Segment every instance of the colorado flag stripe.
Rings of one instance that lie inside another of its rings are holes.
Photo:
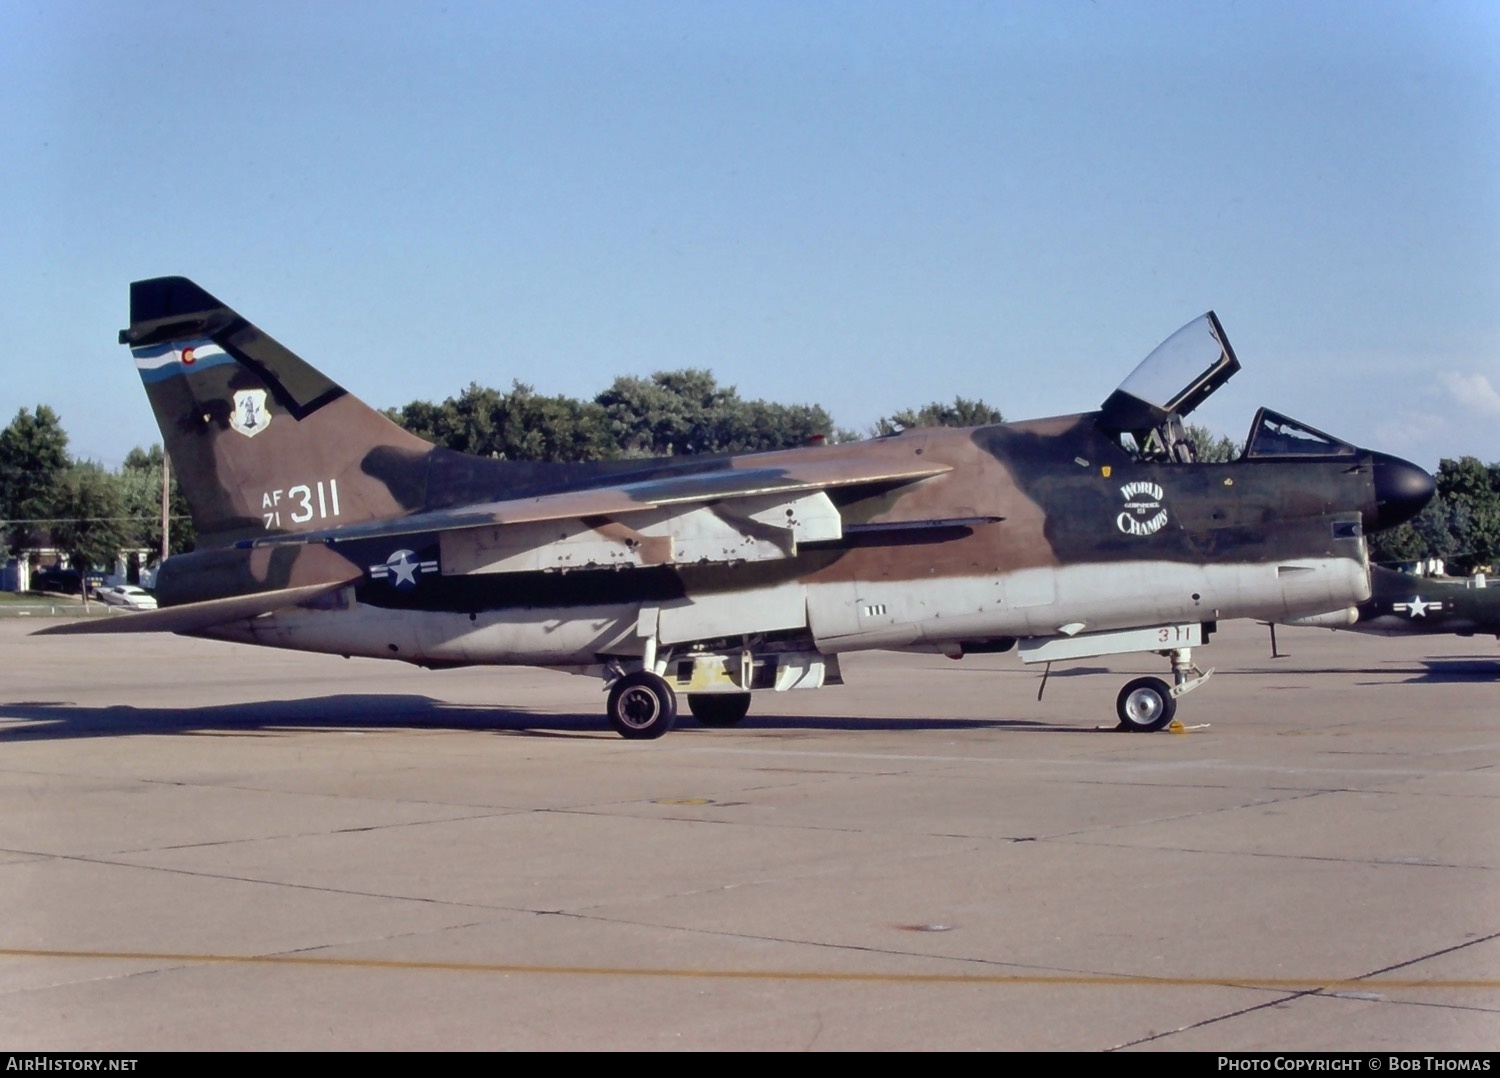
[[[144,382],[156,382],[172,376],[233,362],[233,358],[210,339],[170,343],[132,349],[132,354]]]

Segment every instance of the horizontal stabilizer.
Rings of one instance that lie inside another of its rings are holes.
[[[241,542],[241,546],[268,546],[392,537],[421,533],[603,516],[613,517],[673,505],[800,493],[861,484],[904,484],[951,471],[950,465],[924,462],[902,463],[837,459],[820,468],[799,460],[795,468],[724,469],[652,478],[635,482],[419,513],[390,520],[301,533],[277,535]]]
[[[338,581],[185,604],[148,611],[72,621],[42,629],[31,635],[53,635],[160,632],[190,633],[254,617],[299,604],[345,586],[350,581]]]

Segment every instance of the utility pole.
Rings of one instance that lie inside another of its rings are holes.
[[[161,537],[160,560],[164,563],[168,556],[169,546],[170,499],[170,478],[169,459],[164,446],[162,460],[163,465],[162,474],[161,509]]]

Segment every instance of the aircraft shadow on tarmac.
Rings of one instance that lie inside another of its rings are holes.
[[[1404,682],[1409,684],[1432,683],[1451,683],[1493,681],[1500,681],[1500,659],[1471,656],[1449,656],[1420,660],[1416,664],[1422,669],[1414,669]],[[1387,669],[1367,672],[1389,674],[1393,670]]]
[[[1361,681],[1360,685],[1392,684],[1392,679],[1401,684],[1478,682],[1500,680],[1500,657],[1488,658],[1481,656],[1450,656],[1389,660],[1373,666],[1316,666],[1298,663],[1292,653],[1285,654],[1259,665],[1248,664],[1218,670],[1215,677],[1231,679],[1255,678],[1269,676],[1315,676],[1328,674],[1361,675],[1384,678],[1384,681]]]
[[[1500,681],[1500,658],[1486,658],[1478,656],[1444,656],[1423,659],[1393,660],[1377,666],[1359,667],[1346,666],[1314,669],[1270,666],[1247,668],[1229,672],[1231,676],[1258,675],[1294,672],[1308,674],[1332,673],[1350,675],[1363,675],[1383,679],[1357,682],[1361,687],[1400,684],[1445,684]]]
[[[416,695],[349,694],[294,700],[266,701],[188,708],[87,707],[64,701],[37,700],[0,703],[0,742],[186,733],[230,736],[267,735],[296,730],[366,730],[421,729],[486,731],[537,736],[588,736],[617,741],[614,731],[594,713],[563,714],[512,707],[452,703]],[[751,715],[740,729],[752,731],[1010,729],[1055,732],[1091,732],[1091,727],[1017,719]],[[673,735],[689,733],[721,734],[682,714]]]

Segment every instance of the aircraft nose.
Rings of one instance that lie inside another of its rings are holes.
[[[1367,533],[1391,528],[1416,516],[1436,492],[1435,481],[1429,473],[1411,462],[1384,453],[1372,452],[1375,510],[1364,513],[1364,527]]]

